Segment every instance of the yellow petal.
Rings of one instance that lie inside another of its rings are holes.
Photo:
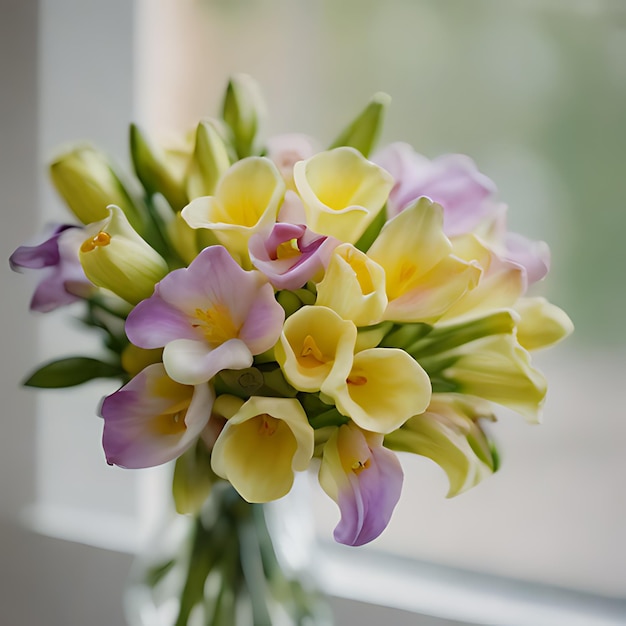
[[[454,304],[470,292],[479,282],[481,274],[481,268],[474,264],[465,262],[453,256],[449,255],[441,260],[437,265],[424,275],[409,289],[394,299],[390,300],[383,316],[384,319],[399,322],[418,322],[432,324],[444,316]]]
[[[393,185],[393,180],[390,174],[364,157],[357,150],[347,147],[339,147],[316,155],[307,160],[296,163],[294,167],[294,181],[304,205],[307,216],[307,224],[314,232],[335,237],[346,242],[355,243],[383,206]]]
[[[191,228],[209,228],[233,256],[248,260],[248,239],[255,233],[269,226],[275,222],[285,191],[285,184],[277,168],[269,159],[260,157],[250,157],[241,160],[231,166],[218,183],[214,196],[197,198],[183,209],[182,216]]]
[[[431,384],[428,375],[418,363],[403,350],[392,348],[373,348],[357,353],[354,357],[353,366],[344,383],[334,388],[327,383],[322,387],[322,391],[334,399],[337,407],[343,414],[349,416],[360,428],[377,433],[387,434],[398,428],[411,417],[424,411],[431,400]]]
[[[517,327],[517,337],[520,345],[529,350],[539,349],[552,345],[565,338],[573,332],[574,327],[572,321],[563,310],[540,297],[533,298],[521,298],[515,306],[515,310],[519,313],[521,318]]]
[[[514,336],[507,333],[488,337],[472,342],[461,348],[459,357],[452,366],[443,371],[445,376],[456,383],[458,392],[479,397],[507,407],[521,414],[530,422],[540,422],[541,412],[547,389],[547,384],[543,375],[531,365],[530,356],[517,342]]]
[[[220,476],[230,481],[236,490],[249,502],[265,502],[277,499],[287,494],[293,483],[295,471],[306,470],[313,454],[314,442],[314,432],[307,419],[305,412],[297,400],[288,398],[256,397],[252,396],[227,422],[215,443],[212,454],[212,468]]]
[[[469,263],[475,263],[482,271],[476,287],[464,293],[462,297],[450,307],[440,321],[455,320],[460,317],[470,317],[479,316],[496,309],[510,308],[514,305],[524,292],[526,285],[523,268],[516,264],[499,259],[490,248],[485,245],[473,234],[453,239],[454,254]]]
[[[453,255],[452,245],[443,232],[443,208],[426,198],[421,198],[386,224],[368,252],[368,256],[384,268],[386,279],[386,289],[389,303],[383,319],[395,321],[432,323],[440,317],[460,298],[477,284],[481,269],[476,264],[467,262]]]
[[[323,280],[317,286],[317,295],[316,304],[328,307],[337,312],[342,318],[353,321],[356,326],[368,326],[379,322],[387,304],[387,297],[385,291],[385,274],[383,269],[366,255],[350,244],[342,244],[335,249],[325,273]]]
[[[409,452],[429,458],[435,462],[446,472],[450,485],[448,497],[459,494],[476,485],[495,471],[496,465],[489,443],[477,422],[478,418],[495,419],[486,404],[478,399],[472,399],[454,395],[434,394],[428,409],[422,414],[410,418],[403,427],[385,437],[385,446],[397,451]]]
[[[355,325],[350,321],[344,320],[336,313],[327,307],[317,306],[304,306],[285,321],[280,340],[275,349],[275,356],[290,384],[300,391],[314,392],[320,390],[324,382],[328,379],[341,381],[345,379],[350,371],[357,332]]]

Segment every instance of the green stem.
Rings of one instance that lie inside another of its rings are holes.
[[[328,426],[340,426],[349,422],[349,419],[341,414],[334,406],[328,410],[309,419],[310,425],[315,429],[319,429]]]
[[[256,527],[253,516],[249,512],[245,519],[239,520],[238,533],[241,550],[241,567],[250,594],[253,616],[253,624],[261,626],[271,626],[272,622],[270,613],[268,609],[267,600],[269,596],[267,586],[267,580],[263,565],[263,561]]]
[[[195,521],[188,565],[185,582],[181,595],[180,607],[175,626],[187,626],[190,614],[193,609],[199,602],[203,601],[206,579],[219,555],[219,547],[222,543],[219,530],[222,530],[217,523],[208,531],[204,528],[202,520],[198,517]]]
[[[480,338],[498,334],[509,334],[514,330],[516,322],[512,311],[502,310],[478,319],[433,329],[425,338],[419,339],[407,348],[407,352],[420,362],[425,357],[445,352]]]

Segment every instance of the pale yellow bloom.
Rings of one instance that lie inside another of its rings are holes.
[[[308,422],[306,414],[298,401],[290,398],[258,397],[253,396],[241,406],[227,421],[216,441],[212,453],[212,467],[216,474],[230,481],[234,488],[249,502],[266,502],[280,498],[288,493],[293,485],[294,472],[306,470],[313,455],[314,441],[314,431]]]
[[[521,317],[517,325],[517,338],[521,346],[528,350],[535,350],[550,346],[560,341],[570,335],[574,329],[572,321],[563,310],[541,297],[520,298],[514,308]]]
[[[439,321],[443,322],[453,319],[456,323],[460,317],[474,317],[486,314],[496,309],[511,308],[523,294],[526,288],[526,282],[523,268],[517,264],[500,259],[491,248],[484,244],[479,238],[471,234],[452,239],[453,253],[466,262],[477,264],[482,270],[479,281],[475,288],[469,290],[456,302],[451,306]]]
[[[343,384],[350,371],[357,332],[355,325],[350,321],[344,320],[336,313],[327,307],[319,306],[306,306],[299,309],[285,321],[280,340],[275,347],[275,357],[289,383],[299,391],[318,392],[326,381],[331,385]]]
[[[500,334],[483,338],[464,345],[453,352],[450,356],[457,355],[454,364],[442,371],[445,377],[456,385],[455,392],[476,396],[509,408],[521,414],[530,422],[539,422],[548,384],[543,375],[531,365],[530,356],[520,345],[512,334]]]
[[[394,182],[390,174],[364,157],[356,150],[346,146],[319,153],[307,160],[296,163],[294,167],[294,181],[305,208],[308,227],[314,232],[335,237],[345,242],[355,243],[383,207]]]
[[[358,326],[367,326],[379,322],[387,304],[387,298],[385,290],[385,274],[383,269],[366,255],[350,244],[342,244],[336,248],[331,258],[323,279],[317,286],[317,295],[316,304],[329,307],[338,313],[341,317],[352,321]]]
[[[452,394],[433,394],[430,405],[424,413],[411,417],[401,428],[385,436],[385,446],[393,450],[412,453],[429,458],[439,465],[445,472],[449,481],[448,498],[457,495],[476,485],[496,470],[496,461],[490,448],[489,443],[477,422],[479,417],[491,421],[496,420],[486,401]]]
[[[135,304],[152,295],[155,286],[168,272],[168,266],[162,257],[142,239],[130,225],[122,210],[115,205],[108,207],[109,217],[102,221],[90,225],[86,230],[88,236],[79,248],[79,258],[86,276],[97,286],[108,289],[131,304]]]
[[[386,434],[398,428],[411,417],[424,411],[431,400],[431,383],[428,375],[412,357],[402,350],[393,348],[372,348],[354,354],[352,368],[344,381],[326,380],[322,387],[322,391],[334,400],[339,411],[353,420],[360,428],[377,433]]]
[[[248,240],[253,234],[271,226],[275,222],[285,191],[285,184],[275,165],[268,158],[258,157],[249,157],[236,162],[219,181],[214,195],[195,199],[182,211],[183,218],[194,229],[209,229],[234,257],[238,257],[244,265],[249,265]]]
[[[401,322],[419,322],[432,323],[441,317],[467,292],[476,286],[482,271],[476,263],[468,263],[453,254],[452,245],[443,232],[443,215],[441,207],[426,198],[421,198],[386,224],[368,252],[368,256],[384,268],[386,276],[386,289],[389,302],[383,319]]]

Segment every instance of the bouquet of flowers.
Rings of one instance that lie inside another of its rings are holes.
[[[13,269],[38,269],[44,273],[31,302],[31,310],[47,312],[80,300],[83,322],[102,335],[106,357],[71,356],[42,366],[25,383],[37,387],[66,387],[99,377],[118,379],[120,387],[103,400],[98,411],[104,421],[103,445],[108,463],[128,468],[142,468],[174,461],[173,490],[177,511],[202,516],[203,504],[227,485],[234,503],[264,503],[284,497],[292,488],[295,474],[316,466],[321,487],[339,506],[340,518],[333,535],[338,542],[354,546],[373,541],[385,528],[400,497],[403,475],[397,452],[426,456],[441,466],[450,481],[449,496],[466,491],[498,468],[498,456],[484,425],[494,421],[494,404],[507,407],[537,423],[546,392],[546,380],[531,363],[529,351],[553,344],[572,332],[568,315],[543,298],[526,295],[530,286],[546,275],[550,259],[547,246],[506,230],[506,206],[496,200],[495,185],[464,155],[446,155],[430,161],[402,142],[373,151],[389,97],[378,93],[328,148],[303,135],[281,135],[262,141],[258,131],[262,108],[255,84],[246,76],[235,76],[227,86],[220,119],[204,118],[176,149],[155,145],[140,128],[131,125],[130,146],[136,180],[120,175],[104,154],[86,145],[61,155],[51,164],[51,180],[79,222],[52,226],[40,244],[19,247],[10,258]],[[190,562],[176,623],[182,625],[204,592],[190,592]],[[219,564],[228,573],[227,549],[208,557],[205,576]],[[244,563],[219,597],[226,607],[225,591],[250,575]],[[190,560],[203,549],[196,533]],[[152,582],[167,574],[159,569]]]

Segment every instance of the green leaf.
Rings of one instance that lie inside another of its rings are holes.
[[[375,144],[379,136],[385,111],[391,100],[390,95],[380,92],[375,94],[365,108],[352,122],[348,127],[344,129],[331,146],[332,149],[341,146],[348,146],[358,149],[366,158]]]
[[[356,248],[365,253],[366,253],[379,235],[387,220],[387,215],[386,204],[379,212],[355,244]]]
[[[39,388],[60,388],[74,386],[98,378],[113,378],[125,376],[125,372],[120,366],[104,362],[88,357],[69,357],[47,363],[33,373],[22,385]]]

